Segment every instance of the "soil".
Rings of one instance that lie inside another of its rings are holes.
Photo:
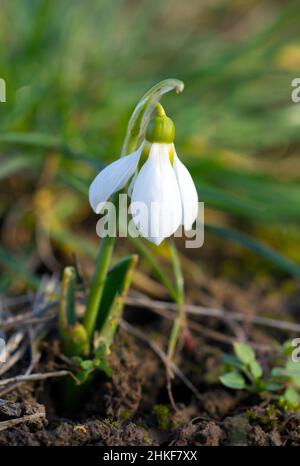
[[[187,379],[193,383],[201,395],[198,399],[180,379],[175,378],[172,383],[172,391],[177,407],[177,412],[172,408],[166,386],[166,371],[162,362],[149,346],[121,328],[118,332],[110,357],[112,378],[98,372],[81,403],[66,411],[60,401],[63,379],[53,379],[22,384],[13,391],[2,397],[6,402],[0,410],[0,422],[45,410],[46,416],[0,431],[0,445],[173,445],[177,446],[194,445],[248,445],[265,446],[300,445],[300,413],[281,410],[271,401],[243,392],[223,388],[218,381],[222,359],[222,352],[232,353],[232,349],[226,342],[214,341],[209,334],[192,332],[192,344],[183,344],[176,354],[176,363]],[[265,278],[259,285],[243,287],[223,278],[200,281],[191,284],[187,294],[194,303],[219,306],[240,312],[256,314],[262,309],[265,316],[293,321],[298,302],[299,284],[292,280],[279,280],[276,286]],[[161,348],[165,348],[170,330],[170,322],[147,309],[125,309],[124,318],[158,344]],[[243,322],[239,327],[249,341],[271,346],[268,353],[257,351],[260,362],[266,369],[278,356],[273,342],[283,342],[294,335],[274,329],[268,329]],[[34,372],[43,372],[65,368],[60,356],[55,325],[40,345],[40,360]],[[218,319],[192,316],[193,322],[197,321],[203,328],[216,331],[223,335],[231,335],[234,330]],[[16,365],[7,376],[23,373],[29,362],[27,353],[21,363]]]

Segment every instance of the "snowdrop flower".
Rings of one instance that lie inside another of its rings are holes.
[[[100,172],[90,185],[89,194],[89,201],[94,211],[99,214],[103,206],[113,193],[117,192],[123,188],[130,182],[127,192],[131,197],[131,204],[130,208],[134,223],[138,231],[149,240],[159,245],[163,239],[171,236],[182,224],[185,230],[190,230],[197,216],[198,210],[198,199],[195,186],[189,172],[177,156],[173,142],[175,133],[174,125],[171,119],[166,116],[163,110],[160,114],[150,121],[146,133],[146,138],[136,151],[113,162]]]

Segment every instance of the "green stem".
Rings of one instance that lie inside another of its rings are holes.
[[[151,253],[147,247],[143,244],[140,238],[138,239],[129,237],[130,240],[134,245],[137,250],[144,258],[148,264],[152,269],[156,277],[163,285],[169,293],[171,298],[177,303],[178,298],[178,294],[173,284],[172,283],[161,269],[155,258],[153,253]]]
[[[107,236],[101,239],[101,241],[94,271],[90,286],[90,291],[88,296],[87,307],[83,322],[86,329],[89,341],[91,341],[102,297],[103,293],[106,276],[109,268],[114,246],[115,238]]]
[[[174,79],[168,79],[158,83],[154,86],[141,98],[134,111],[130,119],[128,126],[127,131],[122,150],[122,156],[134,151],[141,141],[144,136],[146,128],[149,122],[151,115],[163,94],[174,90],[178,93],[182,92],[184,88],[184,84],[182,81]]]
[[[169,246],[171,254],[171,258],[176,284],[178,296],[178,301],[182,300],[183,302],[184,300],[184,279],[178,254],[178,252],[175,243],[173,239],[169,239]]]
[[[167,353],[169,364],[173,359],[176,347],[182,331],[186,324],[186,316],[184,302],[184,279],[178,255],[177,249],[173,240],[169,240],[169,246],[171,254],[171,259],[176,283],[177,293],[175,301],[177,305],[177,315],[174,322],[172,329],[168,347],[168,353]]]

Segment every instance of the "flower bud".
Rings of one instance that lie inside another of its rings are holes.
[[[152,143],[164,143],[169,144],[173,143],[175,135],[175,127],[173,122],[170,118],[165,115],[161,115],[163,116],[158,116],[150,120],[146,133],[146,140]]]

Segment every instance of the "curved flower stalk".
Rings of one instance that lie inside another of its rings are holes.
[[[173,142],[175,133],[174,125],[171,119],[167,117],[161,105],[157,104],[156,108],[158,116],[151,120],[146,131],[145,138],[137,150],[112,163],[100,172],[90,186],[89,195],[90,204],[96,213],[100,213],[105,202],[109,199],[111,195],[125,187],[130,182],[128,193],[131,197],[131,210],[136,228],[148,240],[158,245],[166,238],[171,236],[182,224],[185,230],[190,230],[197,216],[198,210],[198,198],[196,189],[190,174],[177,155]]]
[[[148,125],[152,113],[163,95],[173,90],[175,90],[177,94],[182,92],[184,89],[184,84],[182,81],[174,79],[168,79],[158,83],[154,86],[141,98],[134,111],[129,121],[121,153],[122,156],[132,152],[139,146],[145,134],[147,125]]]

